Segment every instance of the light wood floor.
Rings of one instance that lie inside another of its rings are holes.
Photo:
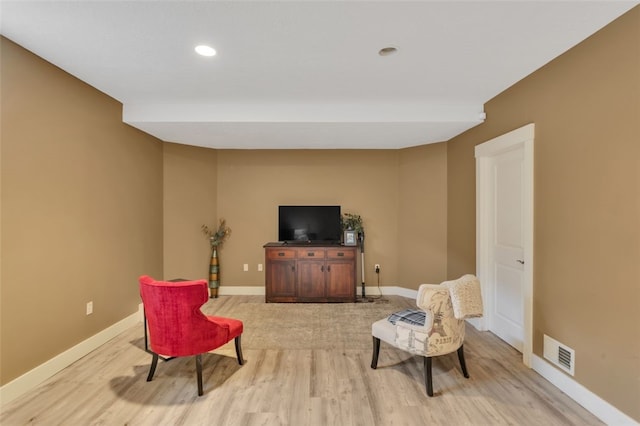
[[[521,355],[490,333],[477,331],[468,325],[464,351],[471,379],[463,377],[455,354],[435,358],[433,364],[435,397],[426,397],[421,359],[382,344],[377,371],[371,369],[370,327],[350,335],[349,322],[339,316],[347,312],[359,324],[375,322],[380,311],[414,306],[415,301],[395,296],[387,297],[387,303],[372,304],[328,305],[336,311],[335,321],[307,319],[310,343],[292,349],[282,344],[288,334],[288,319],[282,316],[283,309],[299,312],[305,307],[283,305],[264,311],[280,317],[268,319],[263,311],[259,322],[270,327],[258,327],[257,319],[247,312],[245,321],[242,311],[261,304],[264,298],[256,296],[227,296],[208,303],[205,311],[223,315],[233,313],[245,322],[243,341],[245,365],[238,365],[232,343],[203,356],[204,395],[198,398],[193,357],[160,362],[153,381],[145,382],[151,356],[143,351],[143,330],[141,325],[130,329],[62,371],[28,394],[4,406],[0,418],[1,425],[222,425],[502,425],[588,425],[601,423],[587,411],[521,363]],[[325,347],[316,336],[328,339]]]

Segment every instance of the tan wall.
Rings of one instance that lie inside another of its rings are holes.
[[[447,143],[440,143],[400,150],[399,182],[398,243],[399,282],[404,288],[417,289],[421,283],[439,283],[447,278],[447,213],[446,209],[447,197]]]
[[[232,235],[221,251],[221,285],[264,286],[264,272],[257,272],[257,263],[264,263],[264,251],[262,247],[266,242],[278,240],[278,205],[342,205],[342,212],[361,214],[364,223],[366,239],[365,279],[368,284],[374,281],[373,266],[375,262],[382,265],[381,281],[383,285],[396,285],[398,277],[397,258],[398,152],[383,150],[360,151],[346,150],[266,150],[250,151],[224,150],[218,152],[218,216],[226,218],[232,230]],[[242,267],[245,262],[251,266],[249,272],[243,272]]]
[[[475,189],[474,146],[530,122],[535,123],[534,292],[534,353],[542,356],[542,334],[546,334],[577,350],[575,380],[640,422],[640,358],[640,286],[637,281],[640,272],[640,6],[631,11],[593,36],[487,103],[487,122],[448,142],[448,198],[448,273],[451,278],[475,267]]]
[[[342,211],[360,214],[363,218],[365,230],[365,284],[372,287],[379,282],[372,265],[381,264],[380,285],[395,285],[416,289],[420,282],[438,282],[446,276],[446,144],[438,144],[404,150],[221,150],[217,151],[167,144],[165,150],[165,200],[179,195],[184,203],[192,204],[217,191],[216,217],[204,218],[212,225],[217,218],[225,218],[233,232],[219,253],[222,286],[264,286],[264,272],[258,272],[258,264],[264,264],[264,243],[277,240],[277,213],[279,205],[295,204],[334,204],[342,206]],[[168,209],[165,213],[165,246],[170,245],[169,238],[182,242],[180,251],[165,247],[165,276],[205,277],[208,260],[200,229],[203,220],[202,213],[187,212],[170,214]],[[217,173],[217,190],[211,189],[212,173]],[[249,264],[249,272],[242,271],[244,263]],[[358,284],[362,280],[358,266]],[[209,199],[206,205],[210,208],[213,204]],[[211,171],[203,171],[208,164]]]
[[[163,147],[164,171],[163,187],[164,191],[164,276],[159,278],[170,279],[174,278],[207,279],[210,255],[210,247],[208,239],[201,231],[201,225],[217,226],[216,211],[217,185],[217,150],[166,143]]]
[[[142,273],[161,274],[162,267],[162,147],[159,141],[122,123],[121,104],[2,37],[1,48],[1,251],[2,255],[0,317],[1,343],[0,350],[0,382],[4,384],[137,311],[139,302],[137,278]],[[86,302],[94,302],[94,315],[85,316]]]

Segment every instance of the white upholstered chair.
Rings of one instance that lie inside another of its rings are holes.
[[[469,377],[466,367],[463,348],[465,333],[465,318],[482,316],[482,302],[480,294],[480,284],[474,275],[466,275],[456,280],[443,282],[439,285],[423,284],[419,287],[416,303],[420,310],[407,310],[393,314],[372,324],[373,352],[371,368],[377,368],[381,340],[392,346],[423,357],[425,385],[428,396],[433,396],[431,365],[432,357],[457,352],[464,378]]]

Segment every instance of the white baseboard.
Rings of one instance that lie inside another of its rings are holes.
[[[231,295],[265,295],[265,286],[220,286],[218,289],[218,293],[220,296]]]
[[[532,357],[532,368],[535,371],[562,391],[575,401],[608,425],[612,426],[633,425],[638,425],[639,423],[619,410],[615,407],[592,392],[558,369],[554,367],[544,359],[534,354]]]
[[[374,286],[365,286],[365,295],[374,297],[379,296],[382,292],[382,295],[397,295],[415,299],[417,296],[417,290],[411,290],[396,286],[384,286],[380,287]],[[265,295],[265,286],[219,286],[218,290],[219,296],[234,295]],[[357,286],[356,294],[361,296],[361,286]]]
[[[105,343],[136,324],[142,321],[142,311],[139,307],[139,311],[129,316],[72,347],[8,383],[0,387],[0,399],[2,406],[31,390],[41,383]]]
[[[413,290],[400,287],[396,286],[365,286],[365,296],[369,296],[374,297],[382,295],[397,295],[409,298],[415,299],[417,296],[417,290]],[[361,296],[362,292],[361,286],[357,286],[356,293],[359,296]]]

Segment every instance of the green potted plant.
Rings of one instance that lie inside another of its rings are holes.
[[[362,244],[364,237],[364,231],[361,216],[356,214],[346,213],[341,216],[341,221],[344,238],[343,245],[353,246],[358,245],[358,243]]]
[[[351,230],[355,231],[359,234],[364,232],[362,219],[360,215],[349,213],[344,213],[341,218],[342,226],[342,231]]]

